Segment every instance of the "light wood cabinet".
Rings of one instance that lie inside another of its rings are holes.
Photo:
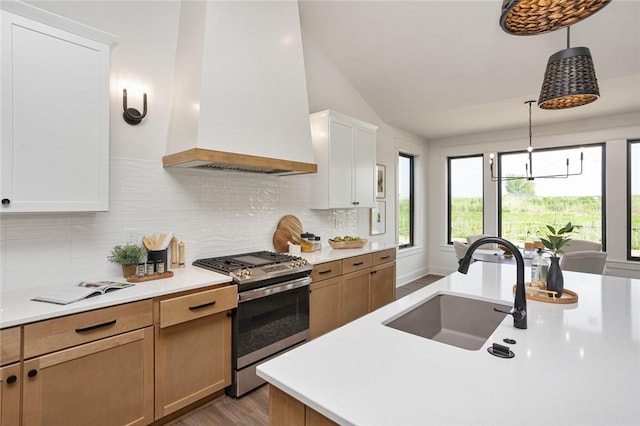
[[[336,426],[339,425],[326,417],[274,386],[270,384],[269,407],[269,422],[270,426]]]
[[[237,306],[237,285],[224,285],[189,291],[76,314],[0,330],[0,421],[3,426],[24,425],[146,425],[219,391],[231,384],[231,325],[230,310]]]
[[[314,266],[311,275],[312,282],[310,286],[310,329],[309,331],[311,339],[318,337],[342,325],[342,322],[339,314],[340,310],[342,265],[341,259],[336,261],[328,262]]]
[[[340,312],[342,323],[345,324],[369,313],[369,289],[370,271],[366,269],[359,271],[344,275],[342,279],[341,305]]]
[[[20,369],[21,327],[11,328],[0,330],[0,425],[7,426],[19,425],[20,419],[20,402],[22,383]]]
[[[19,2],[2,2],[1,19],[2,42],[0,48],[2,101],[0,157],[0,195],[2,212],[108,211],[109,175],[109,98],[110,46],[116,39],[112,36]]]
[[[0,424],[4,426],[18,426],[20,423],[20,400],[22,383],[20,369],[20,363],[15,363],[0,368]]]
[[[371,273],[370,288],[369,311],[373,311],[395,300],[395,287],[396,265],[394,261],[389,263],[380,265],[372,268]]]
[[[315,265],[311,275],[312,279],[310,298],[310,338],[315,338],[368,313],[395,300],[395,268],[396,250],[393,248],[339,260]]]
[[[310,331],[310,340],[318,337],[342,325],[342,321],[339,314],[340,310],[341,288],[341,277],[311,283],[310,290]]]
[[[153,327],[148,327],[132,331],[24,361],[23,376],[23,426],[63,424],[69,426],[132,425],[144,425],[153,422]]]
[[[0,366],[20,361],[20,350],[21,340],[20,327],[14,327],[6,329],[0,330]]]
[[[143,425],[153,422],[153,355],[152,300],[145,300],[24,325],[24,361],[22,371],[22,417],[24,426],[57,424],[74,425]]]
[[[156,380],[155,397],[155,418],[159,419],[220,390],[231,384],[231,321],[230,310],[237,307],[237,286],[233,285],[157,301],[159,314],[159,320],[155,327],[155,376]]]
[[[24,327],[24,358],[28,359],[40,355],[82,344],[152,325],[152,300],[139,301],[62,317],[26,325]]]
[[[310,115],[312,140],[315,159],[318,166],[318,172],[311,177],[314,186],[311,209],[324,209],[354,207],[375,207],[375,188],[376,138],[377,126],[372,125],[336,112],[327,110]]]

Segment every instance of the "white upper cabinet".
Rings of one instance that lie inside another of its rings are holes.
[[[108,211],[109,175],[109,68],[110,46],[115,40],[112,36],[30,6],[16,2],[2,2],[1,83],[2,87],[0,161],[0,212]]]
[[[364,207],[375,207],[375,160],[377,126],[372,125],[336,112],[327,110],[310,115],[313,147],[318,170],[317,174],[311,177],[314,187],[313,194],[311,198],[312,208],[320,209]]]

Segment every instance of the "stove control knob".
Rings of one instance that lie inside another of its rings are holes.
[[[246,269],[243,271],[243,275],[248,277],[249,276],[250,276],[252,272],[250,269]]]

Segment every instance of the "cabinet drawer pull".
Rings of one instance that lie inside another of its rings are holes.
[[[101,328],[110,326],[116,324],[117,320],[115,319],[113,320],[98,324],[82,328],[77,328],[75,331],[76,333],[80,333],[92,331]]]
[[[318,274],[321,275],[327,274],[332,272],[332,269],[328,269],[330,270],[319,271]]]
[[[28,371],[27,375],[29,378],[33,378],[33,377],[37,376],[38,372],[37,370],[33,369]]]
[[[210,302],[195,306],[191,306],[190,305],[189,310],[193,311],[208,307],[213,306],[217,303],[216,302],[215,300],[211,302]]]
[[[388,255],[387,256],[383,256],[379,258],[382,260],[385,260],[390,258],[390,256]]]
[[[360,261],[362,262],[353,263],[352,266],[359,266],[364,264],[364,261]]]
[[[16,382],[17,380],[17,376],[15,375],[11,375],[7,377],[6,382],[8,384],[12,384]]]

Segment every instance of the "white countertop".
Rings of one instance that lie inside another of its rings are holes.
[[[192,289],[229,282],[231,277],[188,265],[184,268],[171,270],[175,273],[173,277],[137,283],[133,286],[66,305],[60,305],[30,300],[34,297],[51,293],[59,287],[50,287],[52,286],[4,292],[0,296],[0,328],[4,328],[75,313],[141,300]],[[121,282],[127,282],[123,277],[107,277],[106,280]]]
[[[439,292],[465,294],[475,298],[513,303],[512,287],[515,282],[515,266],[475,261],[467,275],[455,273],[345,326],[259,366],[257,375],[333,420],[344,425],[493,425],[501,423],[525,425],[640,425],[640,280],[564,271],[565,287],[578,293],[579,303],[566,305],[528,301],[528,330],[514,329],[512,317],[508,316],[480,350],[472,351],[443,344],[384,326],[383,322],[417,305]],[[517,355],[511,359],[498,359],[485,350],[494,342],[505,344],[502,340],[508,337],[518,341],[509,347]]]
[[[301,253],[300,256],[306,259],[306,260],[314,265],[361,255],[397,247],[394,245],[389,245],[376,242],[367,242],[363,248],[357,249],[332,249],[329,245],[323,246],[322,250],[308,253]]]
[[[5,292],[0,293],[0,329],[61,316],[155,297],[232,281],[230,277],[200,268],[188,265],[184,269],[173,269],[174,277],[138,283],[131,287],[65,305],[60,305],[30,300],[34,297],[51,293],[59,288],[50,286]],[[300,255],[313,265],[360,255],[394,247],[369,242],[362,249],[332,249],[329,245],[318,251]],[[105,280],[120,282],[127,282],[123,277],[106,277]]]

